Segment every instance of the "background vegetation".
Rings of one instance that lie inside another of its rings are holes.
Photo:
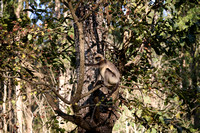
[[[1,0],[0,13],[0,103],[0,132],[45,132],[85,132],[89,131],[100,132],[199,132],[200,126],[200,22],[200,2],[196,0],[115,0],[111,1],[105,0],[88,1],[76,0]],[[119,98],[112,104],[109,102],[100,102],[99,97],[107,91],[104,86],[92,93],[92,85],[98,72],[85,66],[85,62],[90,63],[95,52],[103,54],[107,59],[111,61],[119,68],[121,75],[121,80],[119,90]]]

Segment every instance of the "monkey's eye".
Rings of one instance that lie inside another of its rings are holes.
[[[96,61],[100,61],[101,59],[101,57],[96,57],[95,59]]]

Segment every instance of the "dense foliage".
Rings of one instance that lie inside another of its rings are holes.
[[[198,132],[200,121],[200,63],[200,29],[200,2],[196,0],[191,1],[187,0],[179,1],[180,0],[153,1],[129,0],[119,1],[107,1],[101,4],[100,8],[95,9],[93,12],[97,14],[101,12],[105,21],[101,26],[107,29],[107,41],[105,44],[105,49],[106,57],[117,65],[121,73],[122,77],[119,100],[120,102],[118,109],[120,116],[112,131],[153,132]],[[64,132],[64,128],[59,128],[55,115],[45,100],[43,105],[48,107],[42,109],[48,114],[42,115],[34,111],[39,105],[43,93],[50,91],[43,86],[50,87],[56,87],[59,91],[59,76],[68,69],[72,71],[69,84],[75,84],[77,79],[75,75],[76,61],[75,57],[76,53],[74,42],[74,30],[73,19],[65,0],[61,1],[60,10],[61,17],[57,17],[55,11],[55,1],[41,1],[38,3],[33,0],[27,1],[30,8],[22,11],[19,19],[15,15],[14,8],[18,4],[10,0],[3,2],[4,7],[0,22],[0,78],[2,83],[11,80],[15,85],[19,84],[18,78],[21,79],[21,93],[24,103],[32,106],[34,130],[42,130],[37,125],[47,119],[44,126],[50,126],[54,132],[59,131]],[[27,103],[26,98],[26,84],[32,84],[32,97],[37,105],[33,103]],[[90,6],[95,7],[98,2],[84,1],[72,1],[74,6],[78,4],[83,7]],[[5,100],[8,101],[15,101],[16,95],[12,94],[13,98]],[[70,107],[66,109],[68,114],[72,114]],[[6,102],[1,98],[0,103]],[[46,81],[47,85],[39,81]],[[5,92],[0,91],[2,97]],[[106,7],[108,12],[103,12]],[[13,107],[16,102],[12,102]],[[31,13],[28,17],[27,12]]]

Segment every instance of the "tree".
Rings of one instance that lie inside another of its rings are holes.
[[[198,1],[141,1],[128,0],[126,1],[112,1],[102,0],[92,1],[54,0],[42,1],[21,1],[26,7],[21,7],[20,4],[13,1],[4,1],[1,13],[0,30],[1,28],[0,43],[0,70],[1,88],[0,94],[3,98],[0,101],[2,103],[1,107],[3,111],[0,115],[3,121],[0,127],[6,127],[2,130],[10,132],[16,129],[23,129],[27,132],[32,130],[38,132],[62,132],[76,130],[79,132],[113,132],[118,131],[125,132],[194,132],[198,130],[199,117],[195,117],[199,115],[199,42],[198,38],[199,34],[199,12]],[[93,85],[99,72],[95,69],[85,66],[85,63],[91,63],[93,59],[95,52],[103,54],[108,59],[112,61],[119,69],[122,76],[120,86],[113,95],[118,95],[117,99],[103,98],[109,93],[107,88],[100,83],[94,88]],[[14,117],[18,111],[19,103],[24,118],[20,121]],[[71,129],[60,125],[70,125]],[[72,127],[70,121],[76,125]],[[18,93],[14,92],[18,87]]]

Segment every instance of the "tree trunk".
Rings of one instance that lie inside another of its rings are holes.
[[[31,108],[32,104],[31,95],[31,85],[30,85],[27,83],[28,84],[26,88],[26,91],[28,104],[25,109],[27,110],[24,110],[26,122],[27,133],[32,133],[33,129],[32,128],[33,114]]]
[[[8,125],[8,131],[11,132],[15,132],[13,131],[17,129],[15,128],[14,127],[14,123],[15,121],[14,116],[14,112],[13,105],[11,100],[13,95],[14,95],[14,90],[15,92],[14,88],[13,81],[12,79],[9,79],[8,84],[8,89],[7,87],[8,95],[8,101],[9,99],[8,106],[8,110],[10,111],[8,115],[9,120]]]
[[[23,107],[22,98],[20,91],[20,83],[18,79],[18,85],[16,87],[16,98],[17,96],[16,101],[16,108],[17,120],[18,126],[17,124],[18,128],[18,132],[21,133],[23,132],[23,115],[22,111]]]
[[[80,114],[86,121],[90,123],[90,125],[95,125],[97,126],[91,129],[96,132],[104,132],[109,133],[111,132],[115,122],[119,116],[115,109],[111,107],[109,108],[102,105],[98,106],[96,106],[101,100],[108,92],[107,88],[103,87],[102,88],[97,90],[94,92],[89,96],[79,101],[79,105],[91,105],[88,107],[84,108],[80,110],[77,114]],[[103,44],[105,38],[104,33],[106,32],[102,25],[103,20],[102,13],[103,12],[99,12],[99,14],[96,14],[96,12],[94,12],[82,22],[83,26],[85,45],[84,53],[86,59],[86,63],[92,63],[93,57],[94,57],[94,53],[98,52],[99,53],[104,54],[104,42]],[[86,67],[85,72],[85,81],[83,86],[82,95],[90,90],[93,89],[93,84],[96,80],[96,78],[99,73],[95,70],[88,67]],[[80,61],[79,58],[80,49],[79,48],[80,42],[77,40],[80,40],[80,35],[79,30],[77,25],[75,25],[75,40],[77,55],[77,63],[78,65]],[[76,14],[80,20],[84,15],[86,15],[87,14],[89,10],[93,10],[88,6],[81,6],[76,10]],[[92,132],[90,131],[86,131],[86,130],[79,127],[79,132]],[[79,70],[81,66],[79,64],[77,70]],[[106,104],[106,102],[105,102],[101,104]]]
[[[1,8],[0,9],[1,9],[0,12],[0,17],[3,17],[3,0],[1,0],[0,3]]]
[[[71,76],[70,71],[71,71],[70,69],[66,69],[66,72],[60,72],[59,79],[59,94],[63,97],[69,101],[71,100],[71,96],[72,84],[69,83]],[[62,117],[59,117],[58,122],[59,120],[59,126],[60,128],[64,128],[66,131],[70,131],[74,130],[74,129],[76,126],[70,122],[66,122]],[[61,100],[59,98],[59,107],[61,111],[65,113],[69,112],[70,111],[66,109],[70,109],[70,106],[66,104]],[[73,115],[72,112],[71,115]]]
[[[200,115],[199,117],[200,111],[199,102],[196,102],[196,98],[197,96],[198,98],[198,78],[197,74],[198,76],[197,69],[200,68],[196,66],[198,66],[197,63],[198,54],[199,54],[197,50],[198,47],[197,44],[196,45],[195,43],[191,45],[191,53],[190,53],[192,58],[191,67],[190,65],[191,77],[191,82],[192,80],[191,87],[192,91],[193,89],[193,94],[195,95],[193,95],[195,98],[192,100],[195,101],[190,104],[192,104],[192,108],[194,108],[193,112],[192,113],[192,117],[194,118],[191,118],[195,121],[193,121],[194,125],[194,128],[196,128],[200,129]]]
[[[16,119],[17,126],[16,124],[19,133],[22,133],[23,131],[23,111],[22,113],[23,108],[22,97],[20,92],[21,92],[20,80],[18,78],[17,80],[18,84],[19,85],[15,86],[16,92],[16,109],[17,121]],[[22,10],[22,6],[23,0],[18,0],[18,6],[15,11],[15,14],[18,19],[20,18],[20,11]]]
[[[6,113],[7,107],[6,107],[7,93],[7,89],[8,85],[7,87],[7,82],[5,79],[3,85],[4,90],[3,97],[3,113],[2,111],[3,115],[3,132],[7,133],[5,132],[7,132],[7,122],[6,118],[7,114]]]

